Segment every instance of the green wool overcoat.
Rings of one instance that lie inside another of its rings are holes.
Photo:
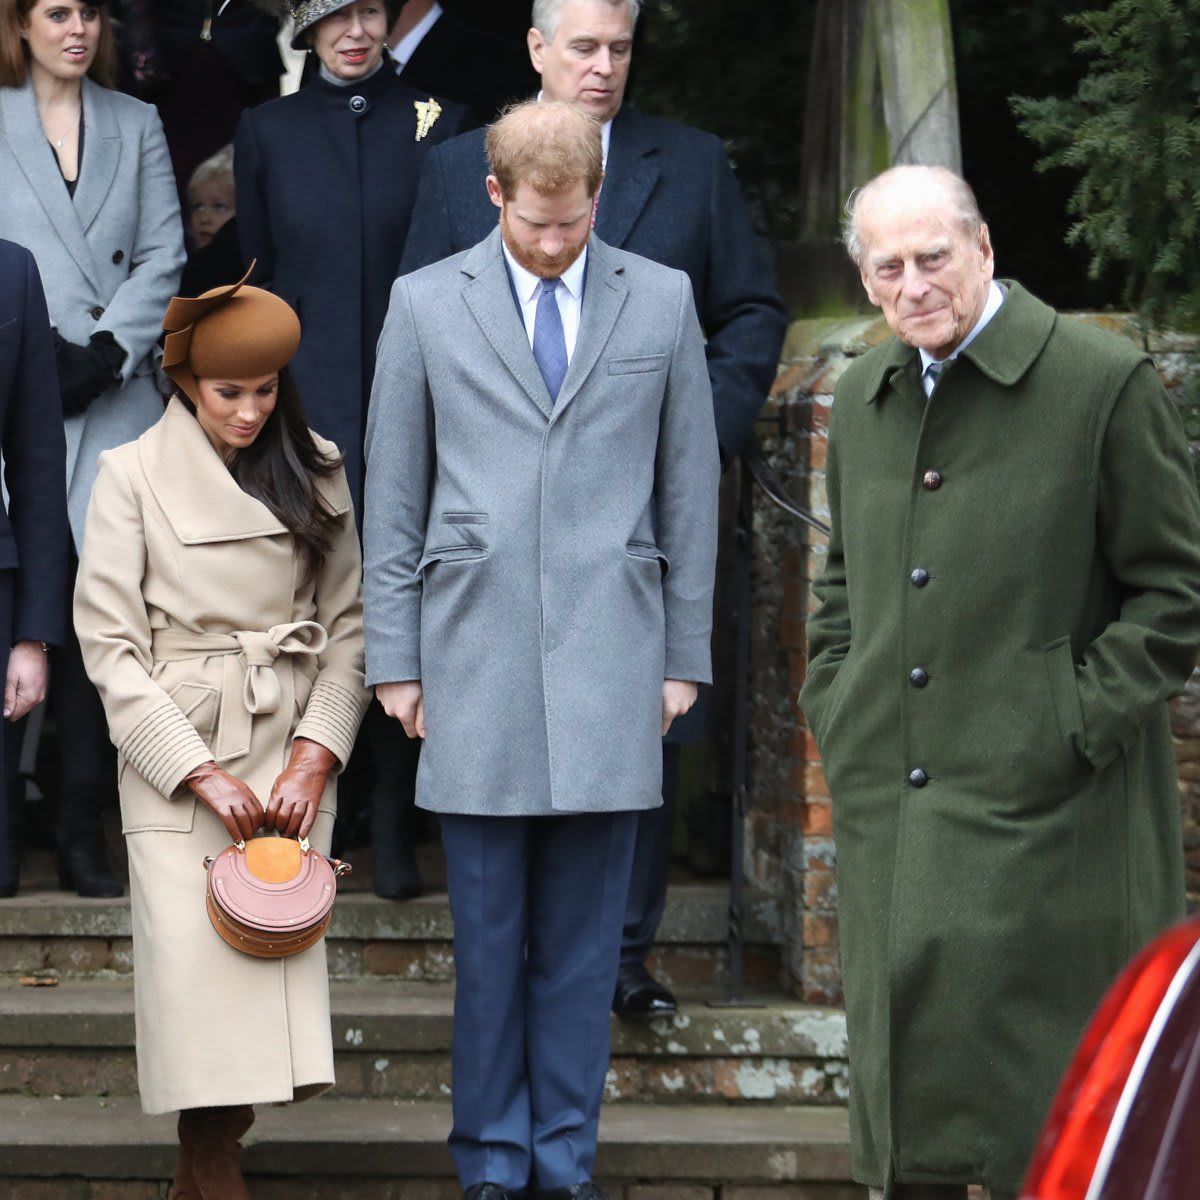
[[[1179,416],[1147,356],[1122,339],[1063,317],[1012,282],[1001,310],[950,366],[928,402],[919,382],[918,353],[894,338],[853,362],[837,386],[826,474],[833,532],[808,631],[810,665],[800,701],[825,760],[838,854],[840,934],[849,1032],[854,1173],[862,1183],[981,1181],[997,1191],[1016,1193],[1062,1071],[1094,1007],[1129,956],[1185,910],[1179,803],[1166,700],[1189,678],[1200,646],[1200,504]]]

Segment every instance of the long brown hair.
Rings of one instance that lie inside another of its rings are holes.
[[[26,22],[39,0],[0,0],[0,87],[21,87],[24,83],[28,72],[29,50],[21,35],[21,24]],[[99,13],[100,34],[97,52],[87,76],[105,87],[114,88],[116,76],[116,52],[111,20],[105,2],[94,3]]]
[[[319,573],[330,550],[341,519],[318,489],[317,480],[335,475],[343,463],[340,456],[328,456],[317,447],[307,424],[294,378],[286,366],[279,371],[276,405],[253,444],[235,451],[228,463],[229,471],[242,490],[265,505],[294,536],[299,549],[305,555],[308,579]],[[184,395],[177,393],[194,416],[196,407]]]

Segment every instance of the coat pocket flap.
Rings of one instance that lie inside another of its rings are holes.
[[[419,562],[416,572],[418,576],[424,573],[428,566],[436,562],[458,562],[486,558],[489,552],[486,547],[475,545],[460,545],[454,546],[433,548],[426,551]]]
[[[667,363],[668,356],[663,354],[608,360],[608,373],[614,375],[652,372],[664,369]]]
[[[447,524],[459,525],[476,524],[486,524],[490,521],[488,514],[477,512],[442,512],[442,521]]]
[[[670,564],[666,555],[657,547],[651,543],[638,541],[631,541],[626,544],[626,553],[632,557],[658,561],[664,577],[670,569]]]
[[[1081,744],[1085,732],[1082,708],[1075,673],[1075,666],[1069,637],[1065,636],[1043,646],[1043,660],[1045,665],[1051,702],[1062,739],[1073,744]]]

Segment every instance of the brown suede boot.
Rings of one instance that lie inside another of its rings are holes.
[[[241,1138],[254,1123],[254,1111],[249,1105],[191,1110],[194,1117],[192,1149],[192,1175],[201,1200],[249,1200],[249,1194],[240,1168]]]
[[[170,1200],[203,1200],[192,1173],[193,1150],[195,1134],[195,1110],[182,1110],[179,1115],[177,1126],[179,1145],[173,1179],[169,1193]]]

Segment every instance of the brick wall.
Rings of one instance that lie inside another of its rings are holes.
[[[829,795],[817,750],[795,701],[805,674],[805,618],[813,606],[810,584],[824,565],[825,541],[755,491],[751,693],[751,805],[745,862],[749,881],[778,899],[784,920],[786,984],[795,994],[812,1003],[838,1003],[841,998],[835,864]],[[884,321],[868,318],[800,320],[789,330],[777,383],[759,429],[766,458],[791,496],[827,520],[824,472],[827,427],[835,384],[850,360],[890,336]],[[1187,424],[1195,459],[1200,465],[1200,337],[1172,334],[1143,336],[1129,317],[1083,313],[1077,317],[1131,338],[1150,351]],[[1200,909],[1200,670],[1172,709],[1179,773],[1190,901]]]

